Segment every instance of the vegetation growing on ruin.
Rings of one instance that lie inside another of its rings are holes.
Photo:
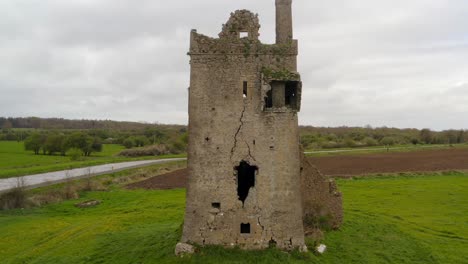
[[[262,70],[263,78],[268,81],[272,80],[281,81],[291,81],[300,80],[300,76],[299,74],[285,69],[277,70],[267,67],[263,67]]]
[[[178,258],[173,255],[175,244],[180,240],[184,209],[185,190],[149,191],[125,189],[113,186],[112,191],[99,191],[83,192],[80,198],[46,206],[42,208],[6,211],[0,212],[0,244],[2,260],[9,263],[218,263],[303,263],[464,263],[467,250],[468,228],[466,224],[466,212],[462,209],[468,207],[468,175],[459,173],[451,174],[415,176],[411,175],[380,178],[365,178],[353,180],[339,180],[338,184],[344,196],[345,222],[341,230],[327,233],[323,243],[329,247],[324,255],[304,254],[297,252],[285,253],[272,248],[264,251],[242,251],[238,249],[225,250],[219,247],[209,247],[202,249],[193,257]],[[95,207],[84,209],[75,208],[74,204],[88,200],[98,200],[102,203]]]

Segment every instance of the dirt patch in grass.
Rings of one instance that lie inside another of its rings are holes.
[[[449,149],[447,150],[436,150],[412,152],[385,153],[379,154],[356,155],[321,157],[309,157],[312,163],[318,167],[322,173],[331,176],[352,176],[369,174],[388,173],[415,172],[422,172],[468,170],[468,149]]]
[[[128,189],[172,189],[185,188],[187,180],[188,173],[188,169],[184,168],[186,169],[181,169],[157,176],[138,182],[130,184],[125,187]]]
[[[408,172],[423,172],[468,170],[468,149],[450,149],[448,150],[433,150],[413,152],[403,152],[375,154],[351,155],[341,155],[326,157],[308,157],[319,169],[324,174],[335,177],[349,177],[370,174],[386,174]],[[188,175],[188,169],[181,169],[147,179],[143,181],[127,185],[126,188],[131,189],[168,189],[185,188]]]

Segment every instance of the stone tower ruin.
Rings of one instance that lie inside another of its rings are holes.
[[[300,147],[298,125],[298,114],[301,104],[302,83],[297,68],[298,42],[293,39],[292,14],[292,0],[276,0],[276,44],[262,44],[259,40],[259,16],[246,10],[237,10],[223,26],[218,38],[211,38],[192,30],[189,50],[191,69],[189,96],[189,136],[188,159],[189,178],[187,192],[187,200],[182,242],[201,245],[239,246],[246,249],[262,249],[273,245],[282,249],[305,248],[304,237],[308,219],[321,215],[329,216],[333,226],[337,227],[341,221],[341,197],[334,184],[313,168],[303,157]]]

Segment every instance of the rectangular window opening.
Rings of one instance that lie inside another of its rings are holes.
[[[286,82],[285,89],[285,105],[293,109],[297,109],[297,98],[298,82]]]
[[[265,100],[265,108],[282,108],[284,107],[295,110],[298,110],[299,100],[298,92],[300,86],[300,82],[296,81],[274,81],[270,84],[271,88],[267,93]]]
[[[221,204],[219,202],[215,202],[213,203],[212,204],[212,208],[219,209],[221,208]]]
[[[240,38],[248,38],[249,36],[249,32],[240,32]]]
[[[251,232],[251,228],[250,223],[245,223],[247,224],[241,223],[240,230],[242,235],[243,234],[250,234]]]
[[[243,97],[246,98],[247,96],[248,87],[248,83],[249,82],[245,81],[243,83]]]
[[[265,108],[272,108],[273,106],[272,94],[272,90],[268,90],[265,99]]]

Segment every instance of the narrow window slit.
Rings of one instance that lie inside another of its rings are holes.
[[[247,96],[248,87],[248,83],[249,82],[245,81],[243,83],[243,97],[246,98]]]

